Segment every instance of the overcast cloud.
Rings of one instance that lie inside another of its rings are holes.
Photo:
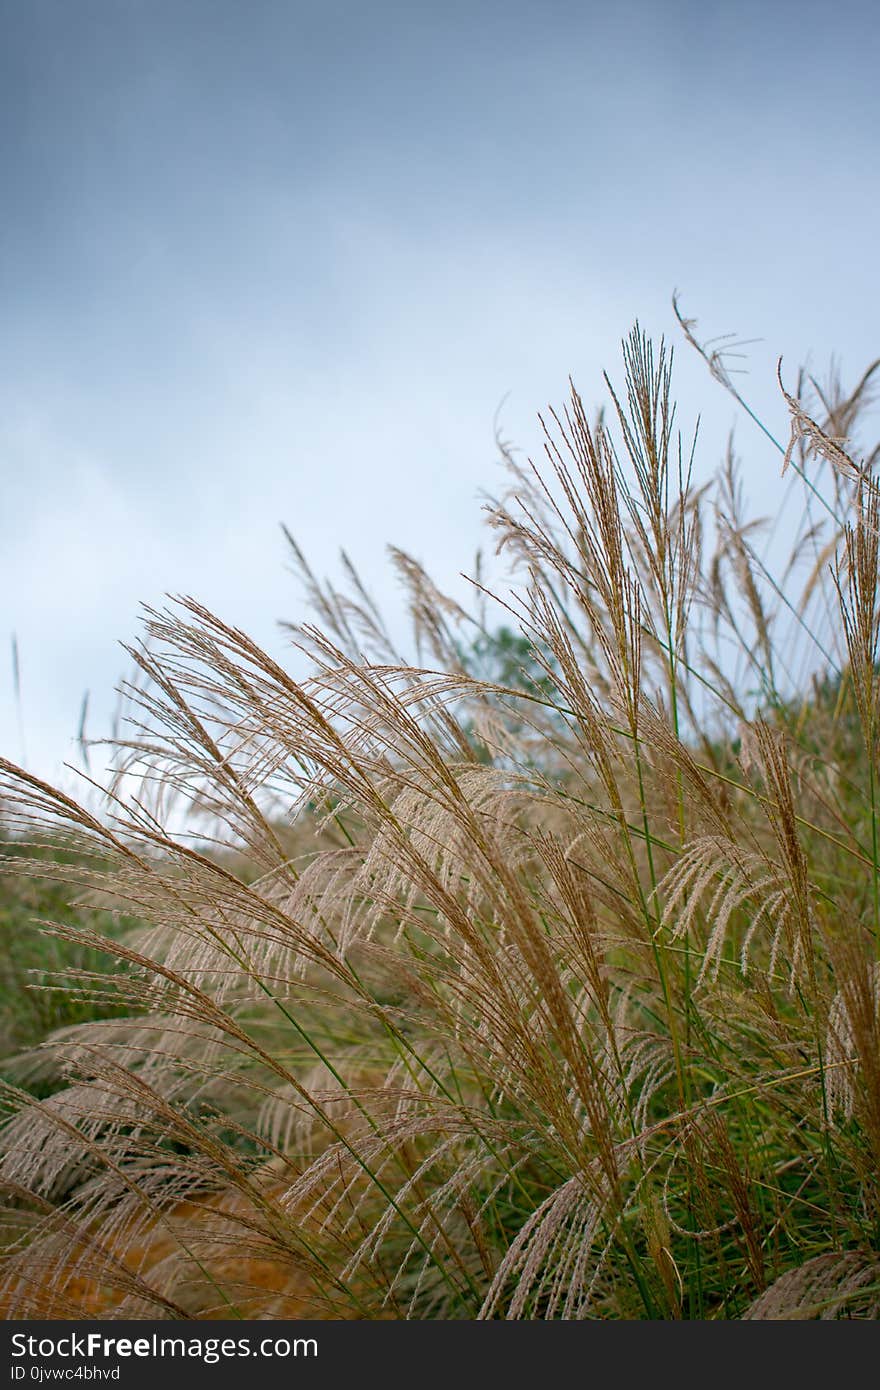
[[[776,358],[824,367],[832,350],[852,378],[877,354],[877,80],[880,28],[874,5],[647,3],[377,4],[247,0],[2,0],[0,292],[0,424],[2,632],[19,640],[25,748],[17,722],[10,656],[0,668],[0,751],[50,776],[71,753],[83,691],[91,690],[91,732],[105,728],[124,661],[117,642],[136,637],[138,601],[190,591],[279,652],[276,619],[303,614],[299,592],[287,573],[279,520],[287,523],[322,573],[344,546],[388,609],[396,600],[383,549],[392,540],[423,560],[441,585],[456,587],[480,540],[480,491],[499,486],[492,418],[528,453],[539,448],[535,411],[563,397],[570,372],[588,400],[599,399],[602,367],[617,370],[619,341],[635,318],[678,341],[669,299],[676,286],[705,331],[756,338],[743,388],[782,434],[786,421],[773,383]],[[703,411],[700,474],[714,468],[736,411],[684,344],[678,351],[682,425]],[[777,505],[778,456],[746,421],[736,426],[750,496],[761,507]]]

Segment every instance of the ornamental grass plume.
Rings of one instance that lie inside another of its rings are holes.
[[[50,867],[83,906],[76,922],[44,921],[33,928],[109,956],[107,970],[80,968],[54,983],[103,1015],[60,1028],[4,1065],[0,1174],[6,1205],[1,1301],[7,1317],[659,1318],[873,1317],[880,1311],[880,904],[877,819],[878,454],[859,455],[857,434],[877,363],[851,393],[802,378],[788,400],[793,438],[782,458],[803,508],[781,565],[747,513],[732,447],[713,485],[693,484],[695,442],[679,433],[672,393],[673,353],[635,328],[623,345],[623,381],[594,425],[577,391],[544,419],[544,458],[523,466],[505,449],[511,486],[488,510],[488,528],[514,568],[509,592],[490,595],[478,575],[473,614],[444,596],[407,553],[391,552],[414,618],[415,663],[398,654],[375,605],[347,560],[345,590],[319,582],[289,537],[317,622],[287,629],[312,664],[303,680],[191,598],[146,613],[127,723],[98,812],[4,760],[1,795],[11,874],[29,869],[23,843],[49,833],[66,854]],[[717,378],[734,391],[724,359],[681,323]],[[110,936],[108,911],[130,923]]]

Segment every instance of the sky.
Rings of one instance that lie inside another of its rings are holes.
[[[681,425],[702,416],[697,475],[713,472],[734,423],[747,494],[758,512],[779,506],[779,458],[682,341],[670,305],[674,289],[703,332],[752,339],[740,387],[782,439],[787,433],[775,362],[824,370],[833,352],[850,381],[879,353],[877,264],[880,17],[872,4],[633,2],[384,3],[270,0],[0,0],[0,499],[0,753],[56,781],[73,758],[82,696],[89,690],[89,734],[106,733],[141,603],[189,592],[281,655],[279,620],[306,616],[278,523],[287,524],[320,574],[338,575],[338,550],[349,553],[392,620],[401,600],[384,547],[399,544],[459,597],[484,534],[480,497],[504,486],[494,443],[495,424],[527,456],[541,450],[536,412],[564,399],[570,374],[587,402],[601,400],[603,367],[619,379],[620,341],[635,320],[674,343]],[[13,636],[18,650],[20,700],[14,691]]]

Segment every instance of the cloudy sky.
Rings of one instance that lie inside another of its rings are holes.
[[[533,0],[379,3],[330,0],[0,0],[0,178],[0,477],[2,481],[0,751],[49,776],[72,754],[82,693],[91,690],[90,732],[105,729],[140,601],[190,591],[279,652],[276,619],[303,615],[277,523],[285,521],[323,574],[344,546],[388,608],[397,600],[383,550],[388,540],[406,547],[452,588],[480,542],[480,492],[499,487],[492,419],[528,454],[539,448],[535,411],[563,397],[569,372],[591,402],[633,319],[678,340],[669,300],[676,287],[705,332],[756,338],[742,386],[775,429],[786,431],[773,377],[777,356],[824,369],[833,350],[852,379],[879,350],[876,256],[879,19],[872,4]],[[678,352],[682,424],[703,412],[700,472],[713,469],[736,411],[684,344]],[[736,429],[754,503],[773,508],[778,457],[747,421]],[[21,710],[13,699],[12,633],[20,655]]]

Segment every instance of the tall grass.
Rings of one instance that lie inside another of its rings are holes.
[[[876,1316],[880,1308],[880,952],[876,765],[880,732],[877,481],[855,440],[872,373],[851,393],[802,380],[788,398],[793,436],[784,457],[801,510],[786,563],[745,511],[732,451],[712,488],[692,485],[693,442],[677,433],[670,352],[635,329],[623,346],[623,382],[594,426],[577,392],[545,421],[544,459],[522,466],[509,451],[510,491],[489,508],[488,525],[516,568],[509,593],[490,597],[477,579],[474,616],[442,596],[410,556],[392,553],[409,595],[420,664],[403,660],[353,570],[344,593],[319,582],[293,545],[317,621],[291,630],[313,667],[300,682],[247,637],[189,598],[147,615],[131,736],[121,743],[101,816],[5,762],[2,801],[11,832],[51,823],[78,852],[67,876],[146,923],[111,945],[117,973],[78,977],[83,1000],[127,1005],[133,1014],[57,1030],[29,1061],[63,1070],[68,1085],[44,1100],[8,1082],[1,1172],[17,1233],[6,1252],[4,1297],[10,1315],[289,1316],[480,1318],[692,1318]],[[95,950],[107,946],[100,931],[60,923],[43,930]],[[701,348],[715,374],[733,390],[723,356]]]
[[[72,905],[63,881],[56,878],[70,861],[69,853],[48,835],[26,844],[16,839],[0,842],[0,849],[9,871],[0,885],[0,1059],[37,1045],[51,1030],[95,1017],[95,1005],[78,1001],[65,985],[70,973],[80,970],[97,971],[107,968],[106,954],[34,930],[34,919],[47,918],[72,924],[97,926],[111,938],[135,924],[107,911],[99,912],[94,904],[80,908]]]

